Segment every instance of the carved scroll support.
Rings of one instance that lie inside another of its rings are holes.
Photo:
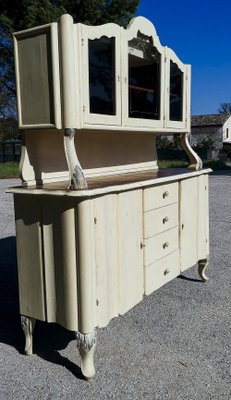
[[[21,325],[24,332],[25,338],[25,354],[28,355],[32,355],[33,353],[33,332],[36,320],[33,318],[32,318],[22,315],[21,318]]]
[[[187,133],[183,133],[181,136],[181,140],[182,146],[190,160],[190,164],[188,168],[195,170],[201,170],[203,167],[203,163],[199,156],[198,155],[192,148],[189,142],[189,138],[188,140],[189,134]]]
[[[95,374],[95,370],[93,362],[93,358],[96,345],[96,333],[95,331],[92,333],[86,333],[86,334],[79,332],[76,333],[77,343],[77,347],[78,347],[81,358],[81,369],[82,373],[87,380],[94,378]]]
[[[201,278],[203,282],[207,283],[209,280],[210,279],[206,276],[205,272],[208,266],[209,261],[208,257],[207,259],[203,259],[198,261],[198,271],[199,275]]]
[[[64,138],[64,145],[66,157],[67,162],[70,176],[70,182],[68,188],[69,189],[86,189],[87,187],[87,183],[84,174],[77,156],[75,146],[74,139],[75,133],[75,129],[71,128],[67,129],[65,129]]]

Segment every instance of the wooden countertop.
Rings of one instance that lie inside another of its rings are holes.
[[[135,173],[110,176],[103,176],[92,178],[87,178],[88,189],[74,190],[68,188],[68,181],[63,182],[47,183],[42,185],[10,187],[6,192],[25,194],[47,195],[83,197],[89,197],[97,195],[100,195],[112,192],[112,193],[157,185],[163,183],[168,183],[174,181],[210,173],[212,169],[203,169],[199,171],[195,171],[185,168],[176,168],[172,169],[161,169]]]

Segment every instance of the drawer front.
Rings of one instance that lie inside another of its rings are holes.
[[[165,207],[163,207],[145,212],[144,215],[144,236],[145,238],[149,238],[153,236],[154,235],[161,233],[178,225],[178,203],[174,203]]]
[[[178,202],[178,182],[168,184],[164,185],[164,184],[159,186],[150,188],[144,189],[144,212],[157,208],[165,206],[174,203]]]
[[[165,257],[147,266],[144,270],[144,274],[145,294],[147,295],[151,293],[180,274],[180,269],[179,252],[178,250],[172,253]]]
[[[144,240],[144,265],[146,266],[163,257],[173,252],[178,249],[179,237],[178,226],[160,234],[156,235]]]

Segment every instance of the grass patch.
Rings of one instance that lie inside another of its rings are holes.
[[[0,163],[0,178],[18,178],[19,176],[19,163],[15,161],[10,162]]]
[[[178,160],[170,160],[172,161],[164,160],[159,160],[158,163],[159,168],[184,168],[188,166],[190,164],[186,161]]]

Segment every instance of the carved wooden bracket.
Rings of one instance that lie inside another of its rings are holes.
[[[181,136],[181,142],[182,146],[190,160],[190,164],[188,168],[195,170],[201,170],[203,167],[203,163],[201,159],[198,155],[192,148],[189,142],[188,138],[189,134],[187,133],[182,133]]]
[[[69,189],[74,189],[72,190],[81,189],[86,189],[87,187],[87,183],[84,174],[77,156],[74,140],[75,133],[75,129],[69,128],[71,129],[65,129],[64,138],[64,145],[67,163],[69,171],[70,177],[70,182],[68,188]]]

